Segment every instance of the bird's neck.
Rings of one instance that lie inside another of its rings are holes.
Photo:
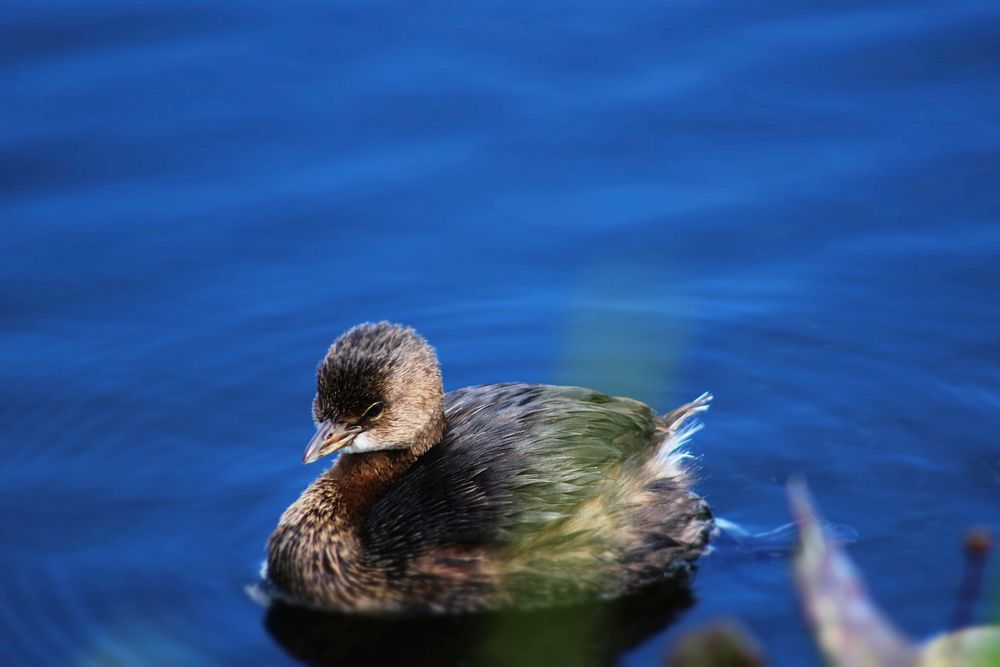
[[[361,521],[369,508],[382,494],[392,481],[405,471],[423,454],[442,439],[446,428],[446,421],[442,410],[440,416],[429,421],[414,439],[410,446],[404,449],[390,449],[352,454],[342,454],[337,462],[322,476],[328,481],[331,494],[330,501],[338,506],[333,516],[340,516],[344,522],[356,525]]]
[[[322,477],[330,483],[328,490],[328,503],[332,506],[332,517],[336,523],[356,525],[361,521],[369,508],[382,494],[388,485],[416,461],[417,455],[408,450],[387,450],[354,454],[342,454],[336,463]]]

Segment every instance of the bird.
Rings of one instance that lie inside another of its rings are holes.
[[[509,608],[534,609],[616,598],[658,581],[689,578],[709,542],[714,517],[706,501],[692,490],[694,476],[684,448],[713,396],[707,393],[661,416],[639,401],[584,388],[513,382],[470,386],[445,393],[437,353],[415,329],[386,321],[356,325],[335,340],[318,366],[312,411],[316,427],[302,460],[309,464],[336,452],[336,460],[284,511],[267,543],[266,579],[276,599],[293,605],[331,611],[368,614],[481,612]]]

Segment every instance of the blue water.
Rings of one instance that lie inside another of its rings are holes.
[[[298,463],[309,435],[314,366],[333,337],[359,321],[385,318],[414,325],[438,348],[447,387],[507,380],[577,384],[636,397],[664,410],[711,389],[717,401],[695,443],[702,491],[718,513],[752,531],[768,531],[789,521],[782,487],[790,474],[804,474],[829,519],[858,535],[851,549],[881,606],[913,637],[945,627],[961,577],[961,535],[974,523],[1000,528],[1000,14],[996,2],[757,2],[485,3],[52,2],[7,4],[0,30],[0,662],[5,665],[200,664],[292,664],[312,643],[288,638],[246,594],[280,513],[319,470]],[[601,661],[656,665],[679,634],[720,617],[740,618],[778,665],[819,664],[790,586],[788,554],[722,547],[703,560],[687,607],[674,613],[626,610],[614,618],[639,636],[610,642]],[[368,629],[377,640],[419,655],[421,637],[497,665],[510,657],[515,634],[403,629],[389,624]],[[555,647],[580,643],[553,630]]]

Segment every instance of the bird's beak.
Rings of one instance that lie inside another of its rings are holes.
[[[319,424],[316,432],[309,442],[303,458],[303,464],[309,464],[327,455],[350,445],[359,432],[349,431],[347,425],[327,420]]]

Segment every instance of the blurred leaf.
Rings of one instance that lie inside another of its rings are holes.
[[[806,614],[813,628],[820,646],[829,664],[847,667],[903,666],[916,664],[916,652],[912,645],[873,604],[856,568],[840,547],[827,539],[805,484],[800,482],[789,483],[788,492],[792,512],[800,533],[800,548],[794,563],[794,574]]]
[[[1000,626],[980,626],[946,634],[931,640],[923,646],[919,656],[919,667],[997,667],[1000,663]]]
[[[766,664],[755,640],[740,626],[733,622],[725,621],[703,628],[692,630],[681,635],[665,662],[666,667],[762,667]]]

